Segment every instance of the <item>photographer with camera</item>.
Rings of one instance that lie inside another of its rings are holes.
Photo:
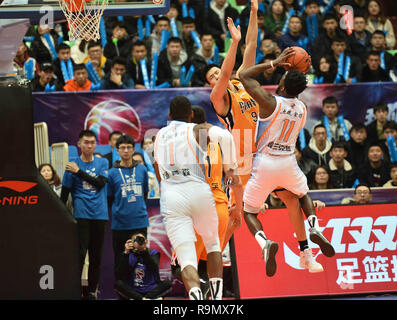
[[[146,243],[148,242],[142,232],[134,235],[125,243],[125,250],[121,257],[119,266],[116,270],[116,278],[115,289],[121,298],[136,300],[159,300],[163,296],[171,289],[172,285],[171,281],[167,279],[163,281],[160,280],[159,269],[160,253],[156,250],[148,248]]]

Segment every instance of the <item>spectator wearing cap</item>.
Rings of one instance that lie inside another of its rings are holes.
[[[86,68],[84,64],[76,64],[74,68],[74,78],[67,81],[65,87],[64,85],[64,90],[67,91],[89,91],[91,88],[92,83],[91,82],[88,78],[88,73]]]
[[[351,188],[356,180],[356,174],[355,170],[351,164],[346,160],[348,154],[348,150],[344,142],[334,142],[331,147],[330,154],[331,159],[328,163],[328,167],[330,172],[331,178],[332,183],[335,188]]]
[[[54,67],[52,63],[46,62],[47,63],[42,63],[39,68],[39,73],[31,82],[32,91],[35,92],[42,92],[46,90],[46,85],[48,89],[50,87],[51,87],[55,85],[54,90],[55,91],[63,91],[63,87],[62,86],[58,81],[58,80],[54,78]]]
[[[135,86],[134,82],[129,76],[126,72],[126,68],[127,64],[126,59],[122,57],[117,57],[113,59],[111,69],[109,73],[105,75],[101,82],[101,90],[118,89],[133,89]]]

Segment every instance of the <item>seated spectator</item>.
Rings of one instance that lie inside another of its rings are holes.
[[[359,58],[355,56],[347,54],[347,43],[346,38],[340,37],[334,37],[332,40],[331,49],[332,53],[331,58],[332,63],[338,66],[339,61],[340,57],[340,54],[344,53],[344,62],[343,73],[346,66],[346,57],[350,57],[351,60],[350,69],[347,73],[347,75],[343,74],[338,74],[348,84],[352,83],[354,78],[357,82],[361,80],[360,79],[362,70],[361,62]]]
[[[103,90],[114,89],[133,89],[135,86],[134,82],[129,76],[126,72],[126,59],[122,57],[115,57],[112,61],[110,72],[102,79],[100,88]]]
[[[362,63],[365,63],[368,47],[370,47],[371,37],[371,33],[365,29],[366,25],[366,21],[363,15],[354,15],[354,30],[352,34],[348,38],[348,46],[350,47],[352,55],[359,57]]]
[[[387,82],[391,81],[390,77],[388,72],[382,68],[380,66],[381,61],[379,52],[375,51],[372,51],[368,53],[366,61],[366,65],[364,67],[362,71],[361,78],[361,82]]]
[[[200,34],[200,38],[201,48],[196,50],[196,54],[204,58],[209,65],[209,60],[215,61],[214,60],[214,56],[215,52],[214,47],[214,39],[212,35],[208,33]],[[219,57],[220,61],[218,62],[221,64],[222,59],[220,55]]]
[[[387,105],[382,103],[379,103],[373,107],[373,115],[374,113],[375,120],[368,124],[366,128],[367,129],[368,139],[371,142],[380,142],[385,140],[385,137],[383,133],[383,126],[386,124],[389,110]]]
[[[64,61],[66,69],[67,67],[67,63],[70,58],[70,60],[74,69],[75,63],[71,57],[71,50],[69,45],[65,43],[61,43],[56,47],[57,53],[57,59],[55,59],[54,64],[55,70],[54,72],[58,80],[61,84],[63,86],[65,85],[65,81],[62,70],[61,65],[61,61]]]
[[[198,50],[198,48],[194,41],[192,36],[191,35],[191,31],[195,31],[197,32],[195,23],[193,18],[189,17],[186,17],[182,19],[182,31],[180,35],[181,41],[182,39],[182,44],[183,50],[187,53],[189,57],[196,51]],[[198,36],[199,38],[199,34],[197,34]]]
[[[227,35],[228,31],[226,19],[229,17],[236,21],[239,15],[238,11],[234,8],[225,0],[211,0],[208,9],[205,20],[204,27],[204,32],[212,34],[218,47],[220,52],[224,52],[224,41]]]
[[[127,58],[131,51],[132,41],[127,31],[126,24],[122,21],[118,21],[114,26],[112,32],[112,37],[108,40],[106,45],[104,49],[104,56],[109,59],[112,60],[117,57],[122,57]]]
[[[148,57],[147,52],[147,48],[145,42],[139,40],[134,42],[132,46],[131,52],[131,56],[128,61],[127,65],[128,75],[131,77],[135,84],[135,89],[145,89],[144,81],[140,62],[142,59],[146,60],[147,71],[149,80],[150,80],[151,70],[151,61]]]
[[[302,153],[298,147],[295,147],[295,151],[294,153],[299,167],[309,180],[309,173],[313,172],[314,169],[317,165],[315,161],[309,158],[304,158],[302,155]],[[308,181],[308,184],[311,184],[311,181]]]
[[[270,68],[266,69],[263,73],[259,74],[255,79],[262,85],[278,85],[281,79],[285,72],[285,69],[281,67],[278,67],[274,68]],[[276,56],[273,54],[268,54],[258,63],[264,63],[269,62],[276,59]]]
[[[58,81],[58,80],[54,78],[54,67],[52,63],[47,63],[40,64],[40,68],[39,75],[37,76],[30,82],[32,89],[33,92],[41,92],[48,91],[46,92],[55,91],[63,91],[63,87],[62,86]]]
[[[161,35],[163,30],[167,31],[168,33],[170,30],[170,21],[166,16],[162,16],[158,18],[154,27],[154,32],[151,33],[147,40],[147,47],[149,52],[158,52],[159,54],[161,47]]]
[[[137,34],[137,24],[138,16],[106,16],[104,18],[106,30],[106,35],[111,36],[113,32],[114,26],[118,24],[120,22],[122,22],[126,30],[128,35],[132,36]],[[116,0],[118,1],[113,1],[116,2],[127,2],[127,0]]]
[[[156,250],[147,247],[147,239],[141,232],[132,236],[132,238],[125,243],[125,250],[120,259],[120,265],[116,272],[115,290],[123,299],[142,300],[153,300],[158,299],[167,293],[171,289],[172,285],[170,280],[161,281],[159,271],[160,253]]]
[[[329,140],[327,136],[327,132],[325,127],[321,124],[317,124],[314,128],[312,137],[309,143],[302,151],[302,155],[304,159],[311,159],[318,165],[322,165],[326,166],[330,159],[329,151],[330,151],[332,144]]]
[[[55,48],[58,42],[58,37],[54,31],[47,25],[39,25],[37,29],[37,33],[35,38],[31,44],[30,50],[32,55],[36,60],[38,64],[46,62],[53,62],[56,58],[56,53]],[[45,36],[47,33],[49,37],[49,44]],[[53,50],[49,49],[53,47]]]
[[[91,82],[88,78],[88,73],[86,68],[84,64],[79,64],[74,66],[74,78],[67,81],[65,87],[64,85],[64,90],[67,91],[89,91],[91,88],[92,83]]]
[[[302,33],[302,21],[300,17],[296,15],[290,17],[288,25],[288,32],[278,37],[277,41],[278,45],[282,51],[287,47],[298,46],[304,48],[310,55],[311,51],[311,44],[308,37]]]
[[[59,198],[60,196],[62,187],[61,180],[60,178],[51,164],[47,163],[42,163],[38,168],[38,170],[44,179],[49,185],[52,190],[56,193]]]
[[[357,204],[361,204],[361,205],[370,203],[372,199],[372,195],[370,187],[366,184],[360,183],[361,184],[357,185],[354,191],[354,198],[344,198],[341,203],[346,205]]]
[[[348,160],[353,166],[356,169],[363,164],[366,158],[366,152],[369,145],[369,141],[367,137],[367,129],[362,123],[358,123],[360,124],[353,125],[349,133],[351,138],[347,143],[348,149],[349,149],[348,156]]]
[[[154,146],[153,139],[151,138],[145,138],[142,143],[142,148],[149,156],[152,161],[153,161],[154,154]]]
[[[397,187],[397,162],[393,162],[390,166],[390,176],[391,180],[390,180],[382,186],[385,187],[390,188]]]
[[[389,72],[395,65],[396,64],[393,57],[390,53],[386,51],[386,38],[384,32],[379,30],[375,30],[371,37],[370,44],[367,49],[369,52],[374,51],[379,52],[381,59],[381,67],[387,71]]]
[[[301,17],[303,24],[302,31],[307,37],[308,35],[307,25],[306,21],[307,17],[312,17],[312,15],[316,15],[317,17],[318,27],[317,25],[317,30],[311,30],[314,32],[318,31],[317,32],[317,36],[320,32],[320,24],[322,20],[322,15],[320,11],[319,1],[317,0],[307,0],[305,3],[305,9],[302,16]]]
[[[326,55],[332,55],[333,53],[331,49],[332,42],[335,37],[345,37],[343,31],[338,28],[339,24],[339,20],[335,16],[331,14],[326,14],[323,19],[321,25],[324,31],[324,32],[320,33],[312,45],[312,62],[314,69],[318,70],[319,61],[321,56]]]
[[[94,41],[90,41],[87,47],[88,55],[83,61],[84,64],[86,64],[90,61],[92,64],[98,75],[100,79],[103,79],[104,75],[108,73],[110,71],[111,65],[111,60],[107,59],[103,54],[103,51],[102,46],[100,41],[96,42]]]
[[[171,21],[171,19],[175,19],[175,21],[177,28],[178,33],[179,35],[182,31],[182,22],[180,21],[180,17],[181,15],[179,9],[178,11],[178,6],[175,2],[171,2],[169,11],[164,15]]]
[[[158,64],[157,78],[158,84],[168,82],[174,87],[180,87],[180,71],[183,64],[187,61],[188,57],[185,51],[182,50],[182,43],[181,39],[174,37],[169,39],[167,48],[161,52],[159,57]]]
[[[396,43],[396,40],[393,26],[389,19],[385,17],[383,13],[381,3],[377,0],[370,0],[367,5],[366,15],[367,19],[367,25],[366,29],[372,33],[376,30],[382,30],[386,35],[386,45],[387,49],[393,49]]]
[[[24,75],[25,76],[30,80],[32,79],[39,74],[39,70],[37,62],[33,57],[30,57],[29,50],[24,40],[20,45],[17,51],[13,61],[13,65],[15,69],[20,75]],[[32,70],[31,70],[31,74],[28,74],[29,72],[26,67],[31,65]]]
[[[368,149],[367,155],[367,159],[365,163],[359,167],[358,172],[358,178],[361,183],[367,184],[372,187],[376,187],[383,186],[389,179],[389,171],[390,173],[389,164],[387,161],[383,160],[384,154],[383,148],[380,144],[376,143],[372,143]]]
[[[319,66],[317,70],[315,70],[315,78],[314,82],[315,84],[324,83],[334,83],[334,82],[336,78],[337,71],[337,67],[336,65],[332,63],[332,59],[330,55],[325,55],[321,57],[320,56],[319,65]]]
[[[171,6],[171,8],[174,4],[178,13],[177,17],[179,20],[183,20],[183,16],[182,3],[186,3],[188,11],[188,15],[193,18],[199,34],[203,33],[204,32],[205,26],[205,14],[206,10],[205,7],[205,3],[204,1],[196,0],[172,0]],[[190,11],[193,10],[193,14],[194,15],[190,16]]]
[[[331,180],[331,175],[327,166],[320,165],[322,166],[318,166],[310,173],[312,182],[310,186],[310,190],[323,190],[332,189],[333,187]]]
[[[321,118],[321,120],[316,123],[315,126],[318,124],[323,124],[324,126],[325,117],[328,119],[330,132],[331,132],[331,137],[327,137],[333,142],[338,141],[345,141],[343,130],[337,118],[338,116],[339,108],[337,99],[333,96],[329,96],[324,98],[322,102],[322,107],[323,115]],[[351,129],[352,125],[348,119],[344,119],[344,123],[348,132]]]
[[[345,142],[333,142],[330,152],[331,159],[328,164],[329,169],[331,176],[332,185],[336,188],[351,188],[356,180],[356,174],[355,170],[352,166],[346,159],[348,152]]]
[[[274,0],[270,5],[268,14],[265,17],[265,24],[269,31],[273,34],[278,38],[282,35],[282,30],[284,26],[286,19],[286,11],[285,4],[283,1],[279,0]]]

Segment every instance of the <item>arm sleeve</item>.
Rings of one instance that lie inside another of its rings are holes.
[[[64,186],[62,186],[60,198],[63,203],[66,204],[68,199],[68,197],[70,193],[70,189],[68,187]]]
[[[85,172],[81,170],[79,170],[76,175],[83,180],[84,180],[88,182],[95,187],[95,188],[100,189],[104,187],[107,181],[107,178],[101,175],[100,175],[96,177],[91,176]]]

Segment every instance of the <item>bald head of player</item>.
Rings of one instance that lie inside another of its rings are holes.
[[[192,106],[190,100],[183,96],[176,96],[171,100],[170,105],[169,118],[172,120],[182,121],[186,122],[190,122],[194,115],[192,110]]]
[[[280,81],[279,85],[276,91],[277,94],[281,96],[288,97],[286,98],[296,97],[307,88],[307,83],[306,76],[302,72],[295,70],[291,70],[284,74]]]

